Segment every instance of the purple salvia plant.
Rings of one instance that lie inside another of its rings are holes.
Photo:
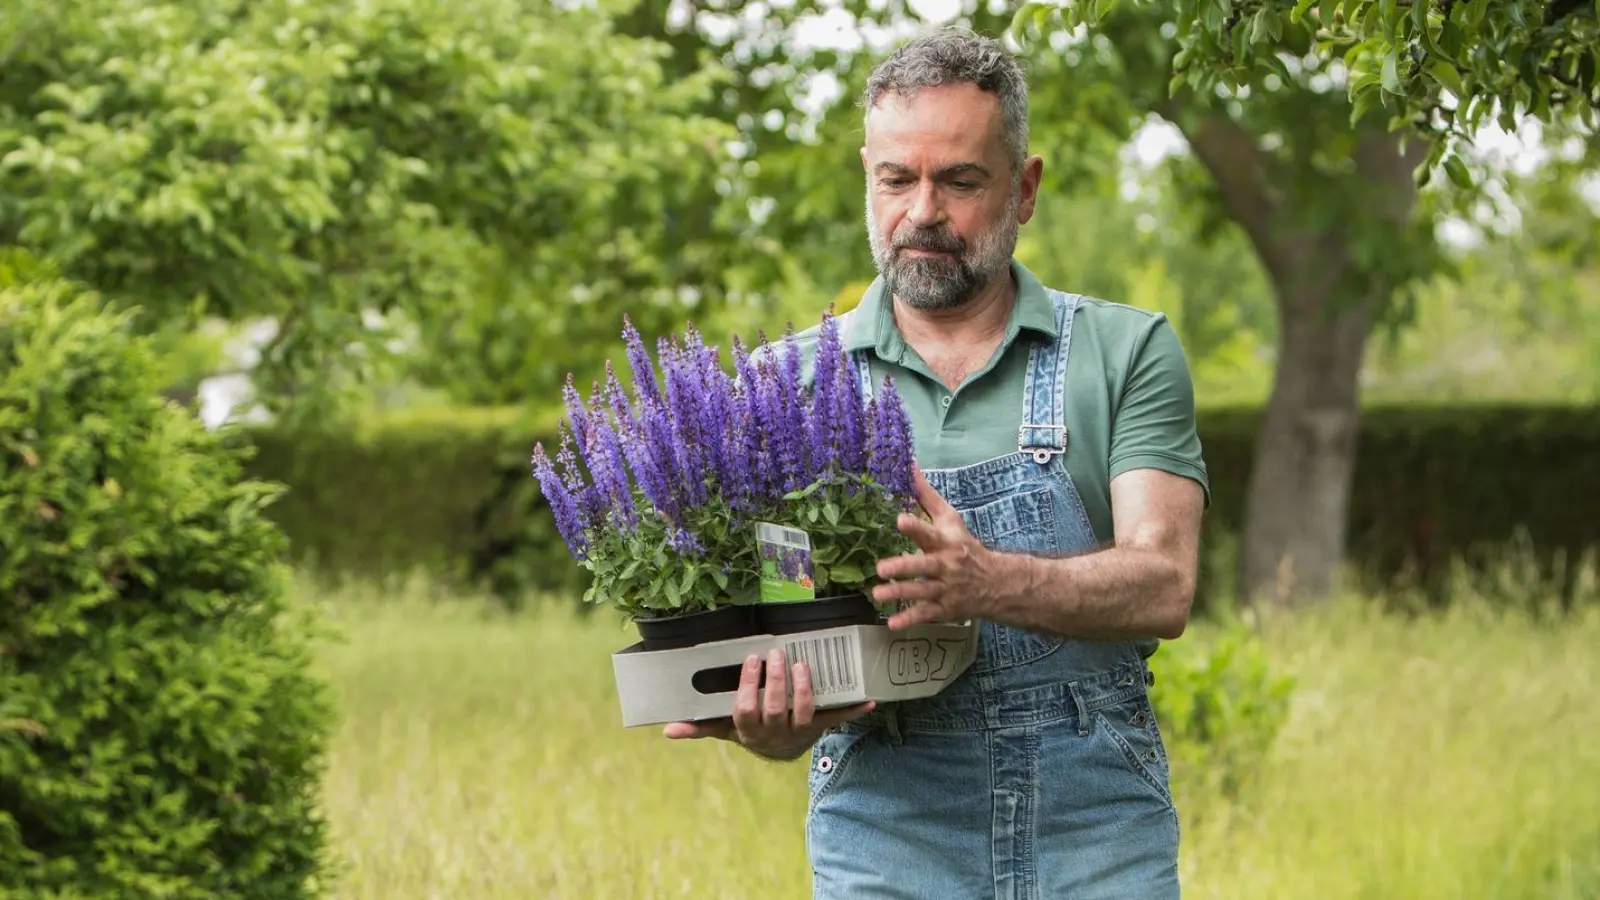
[[[589,414],[575,386],[574,376],[569,372],[563,389],[566,411],[573,430],[573,436],[577,444],[577,451],[580,458],[587,459],[588,452],[587,441]]]
[[[871,448],[868,470],[870,476],[892,496],[900,500],[908,508],[916,503],[913,470],[914,450],[909,420],[892,378],[886,376],[872,401],[872,422]]]
[[[653,365],[639,333],[628,317],[624,315],[624,328],[623,335],[628,359],[633,375],[633,382],[636,394],[642,403],[661,401],[661,396]]]
[[[589,465],[597,493],[610,508],[614,523],[624,530],[630,530],[636,523],[632,492],[621,439],[607,416],[602,411],[604,407],[596,403],[596,413],[590,416]]]
[[[792,491],[802,488],[812,481],[821,459],[813,454],[815,421],[806,414],[801,388],[801,356],[797,341],[791,340],[784,341],[784,356],[781,370],[774,380],[775,404],[780,424],[774,434],[781,460],[783,479],[782,491]]]
[[[811,442],[811,473],[815,478],[835,471],[840,462],[840,440],[841,424],[838,419],[839,370],[842,358],[835,318],[830,314],[824,315],[813,359],[813,373],[809,421],[812,427]]]
[[[652,418],[661,418],[652,411],[659,408],[659,404],[645,399],[637,417],[629,410],[627,398],[609,362],[606,366],[607,376],[607,389],[611,410],[619,424],[618,430],[624,457],[635,479],[646,498],[658,510],[667,513],[675,509],[672,496],[673,486],[660,454],[666,447],[652,442],[649,431]]]
[[[762,383],[749,354],[738,337],[732,338],[732,351],[737,382],[732,399],[733,428],[729,432],[726,450],[729,467],[727,474],[737,498],[734,507],[746,513],[765,501],[767,474],[769,467],[768,447],[765,438],[768,433],[767,421],[762,408]]]
[[[678,476],[685,491],[684,500],[688,505],[697,505],[705,501],[705,480],[707,475],[700,431],[700,419],[695,410],[696,399],[692,368],[676,343],[662,343],[661,356],[665,387],[665,402],[673,437],[673,446],[678,459]]]
[[[685,493],[680,451],[675,441],[669,411],[662,400],[644,401],[641,411],[640,437],[644,446],[640,452],[653,478],[661,485],[662,499],[652,501],[660,512],[670,520],[676,521],[681,511]]]
[[[848,472],[863,472],[868,463],[867,432],[868,426],[859,378],[859,364],[852,355],[845,355],[841,349],[842,364],[839,368],[841,381],[837,395],[838,415],[836,421],[840,424],[841,463]]]
[[[536,443],[533,456],[533,473],[540,485],[541,491],[549,505],[559,532],[574,558],[581,561],[586,558],[587,540],[579,507],[578,497],[574,496],[568,481],[557,473],[555,467],[547,456],[542,443]]]
[[[669,545],[676,551],[685,556],[699,556],[705,554],[706,549],[697,537],[690,532],[680,527],[675,529],[669,537]]]
[[[750,439],[750,444],[757,466],[751,474],[754,481],[753,490],[757,504],[770,504],[780,497],[786,482],[784,472],[787,454],[783,444],[782,432],[784,419],[779,389],[777,368],[770,356],[764,356],[758,361],[751,360],[750,389],[748,400],[752,413],[752,423],[755,430]]]
[[[733,424],[731,413],[731,381],[719,363],[717,348],[701,345],[696,334],[697,367],[695,379],[700,391],[697,407],[701,421],[700,430],[704,444],[709,478],[725,492],[741,484],[730,476],[728,434]]]

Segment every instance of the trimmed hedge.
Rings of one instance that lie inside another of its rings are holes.
[[[313,671],[311,623],[286,600],[285,537],[261,512],[275,491],[240,479],[239,461],[224,440],[158,396],[163,380],[155,347],[135,333],[128,314],[108,311],[96,296],[64,281],[28,280],[8,287],[8,260],[0,252],[0,897],[307,900],[322,894],[333,872],[320,799],[326,742],[335,722],[331,696]]]
[[[582,573],[571,559],[541,501],[531,470],[532,443],[555,433],[561,413],[527,413],[499,408],[427,408],[368,418],[350,431],[284,430],[247,425],[240,434],[257,448],[251,475],[290,486],[271,512],[292,539],[294,562],[325,576],[389,582],[420,572],[451,585],[485,587],[510,598],[528,590],[582,589]]]
[[[260,449],[252,475],[286,482],[292,489],[272,510],[294,541],[299,561],[335,572],[380,578],[416,568],[515,597],[523,589],[568,590],[581,586],[581,572],[567,554],[539,497],[528,463],[535,439],[550,441],[560,414],[446,408],[382,417],[349,434],[291,435],[260,427],[248,433]],[[1600,408],[1471,405],[1373,408],[1365,415],[1352,502],[1349,557],[1375,583],[1412,570],[1426,583],[1457,561],[1488,562],[1524,536],[1545,562],[1600,548]],[[1238,533],[1260,411],[1254,409],[1203,410],[1200,428],[1213,483],[1213,503],[1206,525],[1208,544]]]

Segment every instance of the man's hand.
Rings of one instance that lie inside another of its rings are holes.
[[[872,597],[876,602],[913,601],[913,605],[888,619],[889,628],[898,630],[920,623],[959,622],[983,616],[1003,584],[1004,569],[1000,557],[971,534],[960,514],[931,487],[918,467],[914,474],[920,504],[929,517],[926,521],[908,513],[899,516],[898,528],[924,552],[881,560],[876,568],[880,579],[905,579],[877,586]]]
[[[773,649],[767,661],[767,678],[764,692],[759,689],[762,667],[761,657],[752,654],[745,660],[731,718],[698,723],[681,722],[666,724],[663,734],[670,739],[716,738],[736,743],[759,755],[775,759],[794,759],[810,748],[825,730],[871,712],[876,706],[872,701],[840,709],[816,713],[808,665],[802,662],[786,668],[783,650]],[[793,709],[790,709],[788,684],[792,674],[794,686]]]

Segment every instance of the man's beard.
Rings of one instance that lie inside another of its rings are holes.
[[[1019,228],[1020,191],[1013,189],[1002,216],[992,228],[978,236],[971,246],[945,228],[923,229],[905,226],[893,236],[892,244],[887,247],[878,227],[869,197],[866,204],[867,227],[873,260],[890,294],[917,309],[934,311],[958,308],[970,300],[999,274],[1007,270],[1016,245]],[[950,256],[928,257],[892,256],[893,252],[907,247],[951,253]]]

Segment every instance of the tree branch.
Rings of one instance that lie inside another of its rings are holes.
[[[1215,181],[1225,206],[1253,243],[1272,277],[1281,283],[1288,274],[1284,257],[1272,225],[1281,207],[1281,199],[1271,186],[1271,157],[1260,148],[1251,134],[1223,113],[1206,113],[1191,121],[1179,114],[1175,103],[1167,101],[1157,111],[1181,130],[1196,156]]]

